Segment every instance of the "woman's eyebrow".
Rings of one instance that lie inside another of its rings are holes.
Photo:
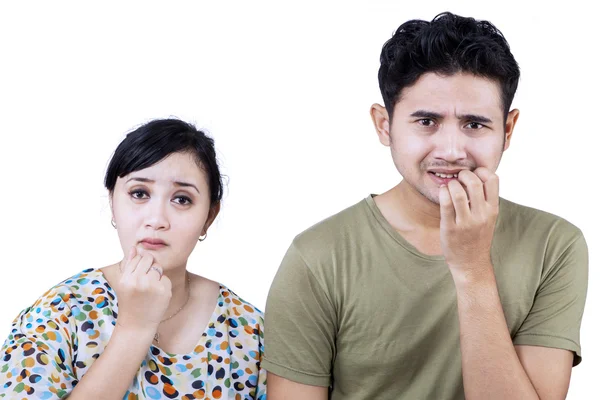
[[[191,187],[195,189],[198,193],[199,195],[200,193],[198,189],[194,184],[186,182],[180,181],[174,181],[174,184],[181,187]]]
[[[190,187],[194,188],[200,195],[199,189],[194,184],[182,181],[173,181],[173,182],[176,186],[183,187]],[[133,181],[137,181],[147,183],[155,183],[155,180],[149,179],[150,178],[138,177],[133,177],[129,179],[125,182],[127,183],[133,180]]]

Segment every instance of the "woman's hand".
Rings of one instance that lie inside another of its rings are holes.
[[[162,269],[155,261],[153,256],[147,253],[143,255],[138,254],[134,246],[121,264],[122,270],[121,278],[119,282],[118,303],[118,313],[117,324],[122,327],[135,330],[151,330],[155,332],[169,305],[172,293],[172,285],[168,277],[164,276]]]

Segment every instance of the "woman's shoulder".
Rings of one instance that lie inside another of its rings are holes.
[[[82,271],[64,280],[50,288],[42,297],[50,293],[65,295],[72,295],[80,302],[93,302],[98,304],[102,303],[98,299],[106,296],[114,298],[113,290],[104,276],[100,269],[90,268]]]
[[[20,315],[32,312],[46,314],[61,312],[67,310],[73,310],[75,304],[84,310],[90,307],[96,309],[100,309],[109,305],[115,298],[113,291],[100,270],[91,268],[81,271],[53,286],[41,295],[33,304],[22,311]]]
[[[219,305],[228,309],[229,319],[229,323],[231,327],[236,328],[242,326],[247,333],[262,335],[262,331],[264,323],[264,313],[259,309],[249,302],[245,300],[232,290],[223,284],[220,284],[220,292]]]
[[[59,332],[62,332],[64,327],[67,331],[72,331],[78,326],[84,326],[89,319],[98,320],[113,317],[112,300],[114,296],[107,282],[103,277],[102,272],[96,269],[86,269],[68,278],[53,286],[44,293],[31,305],[21,310],[12,323],[11,332],[5,345],[29,338],[39,338],[49,341],[61,341]]]

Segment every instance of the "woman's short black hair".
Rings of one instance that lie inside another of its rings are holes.
[[[498,82],[501,90],[503,112],[505,120],[517,88],[520,74],[518,65],[503,35],[494,25],[487,21],[481,21],[456,15],[447,12],[437,15],[431,22],[422,20],[410,20],[401,25],[390,39],[384,44],[380,57],[381,64],[378,75],[379,84],[385,106],[391,119],[395,104],[399,101],[403,89],[409,87],[416,82],[421,75],[432,72],[449,75],[459,72],[466,72]]]
[[[174,153],[189,153],[195,157],[199,165],[206,173],[209,182],[211,205],[215,205],[221,201],[223,194],[223,184],[217,160],[213,139],[209,137],[202,131],[197,129],[194,125],[175,118],[152,120],[127,134],[125,139],[118,146],[108,166],[105,177],[104,184],[109,193],[113,194],[118,176],[123,177],[133,172],[147,168],[164,159]]]

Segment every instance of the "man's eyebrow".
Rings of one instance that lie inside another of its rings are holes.
[[[435,112],[424,110],[418,110],[409,115],[412,117],[425,118],[438,119],[442,119],[444,115]]]
[[[458,115],[457,117],[462,120],[467,120],[472,122],[483,123],[489,123],[487,124],[494,122],[489,118],[481,115],[471,114],[466,114],[464,115]]]
[[[474,114],[463,114],[456,117],[462,120],[467,120],[472,122],[483,123],[492,123],[493,121],[489,118],[482,115]],[[431,111],[425,110],[418,110],[409,115],[412,117],[423,118],[437,119],[441,119],[444,117],[442,114]]]

